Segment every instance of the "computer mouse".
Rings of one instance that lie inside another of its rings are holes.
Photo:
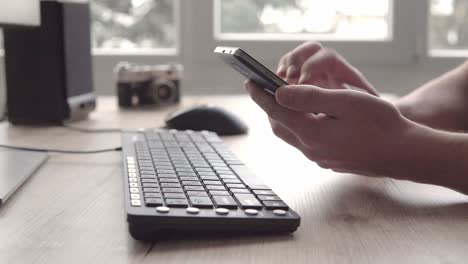
[[[215,132],[220,135],[238,135],[247,133],[248,129],[247,125],[235,115],[220,107],[208,105],[199,105],[201,106],[196,106],[186,109],[179,110],[168,115],[165,120],[167,128],[181,130],[193,130],[198,131],[205,130]]]

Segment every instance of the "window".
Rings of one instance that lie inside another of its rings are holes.
[[[91,0],[92,24],[92,43],[95,50],[99,52],[114,53],[122,53],[151,52],[158,53],[162,52],[175,53],[177,45],[176,22],[176,1],[171,0]]]
[[[464,56],[468,55],[468,28],[468,0],[431,0],[430,8],[429,45],[430,53],[435,56]]]
[[[391,37],[390,0],[358,0],[354,1],[344,0],[330,0],[326,1],[318,0],[282,0],[278,1],[254,0],[216,0],[215,14],[216,36],[221,39],[252,38],[270,39],[293,38],[299,39],[354,40],[386,40]]]
[[[171,0],[90,0],[90,7],[92,19],[92,47],[99,53],[105,53],[116,54],[123,53],[127,54],[142,53],[175,53],[177,49],[177,36],[176,32],[177,22],[177,1]],[[3,48],[3,36],[0,29],[0,48]]]
[[[213,91],[206,87],[207,83],[225,93],[227,86],[237,92],[241,77],[236,76],[229,70],[220,66],[220,61],[212,52],[215,46],[221,45],[242,47],[272,69],[276,67],[279,57],[306,40],[317,40],[329,47],[336,49],[355,66],[376,75],[368,77],[372,80],[382,80],[390,86],[396,86],[387,80],[404,80],[419,74],[422,80],[414,80],[415,83],[424,81],[433,72],[427,72],[428,68],[436,73],[449,69],[468,55],[468,0],[423,0],[419,1],[403,0],[208,0],[89,0],[91,4],[92,20],[92,45],[94,49],[94,63],[96,90],[109,94],[115,85],[112,69],[120,60],[148,64],[178,62],[184,65],[184,83],[198,91]],[[394,70],[402,72],[401,76],[391,75]]]

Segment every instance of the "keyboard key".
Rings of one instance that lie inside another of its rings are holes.
[[[213,172],[213,171],[212,169],[208,167],[209,168],[205,167],[197,167],[194,169],[198,172]]]
[[[199,177],[203,180],[219,180],[219,178],[215,176],[201,176]]]
[[[192,172],[179,172],[178,174],[179,176],[183,176],[196,177],[197,175],[196,173]]]
[[[153,192],[157,193],[161,191],[160,190],[159,188],[143,188],[143,191],[146,192]]]
[[[177,183],[180,181],[176,178],[160,178],[159,181],[161,183]]]
[[[154,161],[154,165],[155,167],[160,166],[168,166],[172,167],[172,163],[169,161],[163,161],[165,162],[158,161]]]
[[[160,186],[156,183],[149,183],[143,182],[142,185],[144,187],[154,188],[158,188]]]
[[[209,190],[217,190],[226,191],[226,190],[224,186],[212,185],[210,185],[205,187]]]
[[[203,191],[205,190],[204,187],[200,186],[184,186],[185,190],[188,191]]]
[[[234,192],[234,196],[239,203],[243,209],[260,209],[262,208],[262,204],[251,194],[235,193]]]
[[[158,177],[161,178],[177,178],[177,175],[175,174],[158,174]]]
[[[224,185],[219,181],[213,181],[209,180],[205,180],[202,182],[206,185]]]
[[[236,176],[233,172],[223,171],[222,172],[218,172],[218,174],[219,176],[224,175]]]
[[[224,191],[211,190],[209,191],[212,196],[232,196],[228,193],[230,192]]]
[[[141,182],[144,183],[157,183],[157,180],[153,178],[151,179],[143,178],[145,179],[141,179]]]
[[[179,207],[183,208],[188,207],[188,201],[185,199],[166,199],[165,201],[167,206],[170,207]]]
[[[211,167],[207,162],[203,161],[197,162],[199,161],[192,161],[193,168],[194,166],[195,168],[195,169],[199,168],[203,168],[210,169],[211,171]]]
[[[161,193],[144,193],[144,197],[147,198],[162,198],[162,197]]]
[[[200,177],[208,176],[212,176],[216,177],[216,174],[213,172],[199,172],[197,173],[201,176]]]
[[[281,201],[281,200],[278,196],[274,195],[259,195],[258,198],[259,199],[262,201]]]
[[[176,172],[173,170],[159,170],[156,172],[163,174],[173,174]]]
[[[162,187],[177,188],[181,188],[181,185],[178,183],[160,183],[161,188]]]
[[[213,208],[213,204],[210,198],[206,197],[189,197],[191,204],[193,207],[204,208]]]
[[[220,174],[219,177],[220,178],[224,180],[225,179],[238,179],[238,177],[234,175],[230,175]]]
[[[155,165],[154,168],[155,166],[156,170],[172,170],[173,168],[172,166],[162,165]]]
[[[162,191],[165,193],[183,193],[183,189],[181,188],[162,188]]]
[[[139,193],[139,189],[137,188],[130,188],[130,192],[133,193]]]
[[[272,210],[279,209],[284,210],[288,210],[288,207],[284,202],[280,201],[263,201],[264,206],[265,204],[266,209]]]
[[[201,183],[198,181],[182,181],[182,185],[187,186],[201,186]]]
[[[131,200],[131,205],[137,207],[141,206],[141,200]]]
[[[156,175],[155,171],[141,170],[140,171],[140,175]]]
[[[156,175],[152,175],[142,174],[140,177],[143,179],[155,179],[156,177]]]
[[[219,170],[224,171],[222,170],[231,171],[229,167],[227,167],[225,163],[223,163],[211,162],[211,166],[212,166],[214,170]]]
[[[243,184],[227,184],[225,185],[229,188],[236,188],[240,189],[245,188],[247,187]]]
[[[216,205],[216,207],[221,207],[230,209],[234,209],[237,208],[237,204],[233,198],[229,196],[213,196],[213,199]]]
[[[247,189],[231,189],[229,190],[233,193],[252,193]]]
[[[185,199],[186,197],[184,193],[164,193],[164,196],[167,200],[167,198],[180,199]]]
[[[253,192],[257,195],[276,195],[273,191],[269,190],[253,190]]]
[[[199,197],[202,196],[200,197],[208,196],[208,194],[204,191],[187,191],[187,195],[190,197],[191,196],[195,196]]]
[[[185,176],[184,177],[180,177],[178,178],[182,181],[198,181],[198,177],[194,176],[189,176],[191,177]]]
[[[238,179],[223,179],[223,182],[227,184],[227,183],[236,184],[242,184],[242,182]]]

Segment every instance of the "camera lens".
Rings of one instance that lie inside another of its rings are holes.
[[[164,101],[165,101],[172,97],[172,88],[167,85],[162,85],[158,87],[156,92],[158,97],[159,98]]]
[[[175,95],[175,87],[173,82],[167,80],[163,80],[159,79],[160,80],[154,80],[152,85],[153,95],[156,102],[166,102],[171,100]]]

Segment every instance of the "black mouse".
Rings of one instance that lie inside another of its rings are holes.
[[[247,125],[241,120],[233,114],[220,107],[205,105],[201,105],[177,111],[168,115],[165,120],[167,128],[182,130],[193,130],[198,131],[205,130],[215,132],[220,135],[235,135],[247,133],[248,129]]]

